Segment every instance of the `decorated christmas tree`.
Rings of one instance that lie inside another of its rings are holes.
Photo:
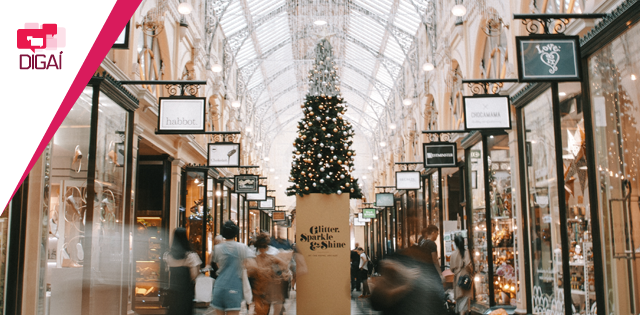
[[[315,61],[312,69],[309,73],[309,89],[305,102],[301,107],[305,116],[298,124],[298,136],[294,143],[293,158],[290,181],[294,183],[287,191],[287,195],[291,196],[297,194],[301,196],[312,193],[333,194],[350,193],[350,198],[361,198],[362,194],[356,178],[352,178],[351,172],[355,170],[354,161],[356,154],[351,148],[354,132],[352,126],[344,117],[347,107],[342,98],[338,84],[337,68],[335,64],[332,48],[328,40],[322,38],[315,48]]]

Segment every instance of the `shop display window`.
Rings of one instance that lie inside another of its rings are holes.
[[[396,199],[395,204],[396,204],[397,220],[397,240],[396,238],[398,248],[403,248],[404,244],[403,239],[404,224],[403,220],[404,208],[401,201],[402,200]]]
[[[6,208],[4,208],[0,214],[0,314],[4,314],[6,309],[5,300],[6,296],[5,294],[5,290],[10,289],[14,289],[13,287],[7,288],[6,287],[7,259],[9,251],[8,249],[9,245],[8,239],[9,235],[10,218],[9,218],[11,206],[11,202],[10,201]]]
[[[525,131],[526,154],[524,163],[527,165],[525,174],[527,182],[527,192],[529,211],[529,234],[530,240],[532,284],[533,308],[534,312],[545,312],[558,305],[564,303],[562,259],[562,247],[560,231],[560,221],[557,180],[552,99],[550,88],[523,108],[523,127]],[[542,303],[543,299],[549,303]]]
[[[127,289],[124,271],[126,262],[123,258],[128,247],[129,233],[126,225],[127,219],[126,212],[128,208],[126,175],[129,170],[127,164],[129,133],[129,112],[96,86],[86,87],[43,153],[43,169],[44,173],[42,211],[43,222],[41,274],[40,279],[39,310],[41,314],[57,314],[81,311],[83,298],[89,298],[87,311],[114,313],[120,312],[124,306],[121,297]],[[95,154],[90,152],[91,131],[95,132]],[[91,271],[91,282],[83,282],[83,275],[88,267]],[[70,298],[67,292],[78,292],[78,296]],[[82,292],[99,292],[100,296],[93,294],[82,294]],[[99,94],[95,105],[93,97],[94,92]],[[95,179],[88,183],[90,173]]]
[[[467,166],[469,170],[469,186],[471,189],[471,223],[470,230],[473,243],[471,247],[473,248],[474,272],[475,270],[474,285],[475,289],[474,293],[475,302],[485,307],[489,307],[489,277],[487,243],[487,232],[486,219],[484,167],[482,158],[484,155],[482,142],[479,142],[470,148],[470,158]]]
[[[435,225],[439,227],[440,225],[440,197],[439,192],[440,180],[438,172],[435,172],[430,175],[431,181],[431,200],[430,215],[431,219],[430,224]]]
[[[185,171],[184,179],[186,187],[184,199],[185,208],[187,218],[184,226],[187,231],[187,235],[191,244],[192,249],[203,259],[203,239],[204,218],[208,213],[206,205],[204,201],[204,197],[206,173],[199,171]]]
[[[255,209],[251,209],[249,214],[249,223],[250,237],[251,239],[255,239],[260,231],[260,211]]]
[[[595,160],[597,184],[591,187],[598,187],[600,224],[602,255],[604,262],[603,279],[606,307],[610,314],[626,314],[637,313],[640,308],[640,296],[638,290],[640,279],[640,235],[637,231],[640,220],[640,210],[638,202],[640,187],[640,109],[640,67],[640,25],[636,24],[595,53],[588,61],[590,100],[592,111],[595,148]],[[582,256],[586,264],[587,276],[580,282],[591,295],[594,285],[591,269],[592,254],[588,248],[582,248]],[[577,222],[575,235],[584,230],[583,237],[591,235]],[[589,213],[588,207],[584,216],[580,212],[578,218],[587,217]],[[583,207],[577,207],[579,212],[583,211]],[[636,233],[631,229],[635,225]]]
[[[487,137],[487,159],[488,171],[487,175],[490,204],[492,251],[493,274],[494,304],[499,305],[515,305],[517,288],[516,258],[517,252],[515,248],[516,240],[515,230],[516,226],[512,198],[511,160],[509,146],[509,135],[496,135]]]

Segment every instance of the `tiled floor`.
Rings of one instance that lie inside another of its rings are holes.
[[[352,292],[351,305],[351,310],[350,314],[343,314],[346,315],[376,315],[380,313],[370,309],[367,299],[358,299],[360,292],[354,291],[356,292]],[[296,292],[292,291],[290,295],[290,299],[287,299],[285,303],[285,315],[296,315]],[[215,310],[210,307],[205,309],[204,308],[196,309],[195,314],[198,315],[216,315]],[[243,315],[250,315],[254,314],[251,306],[249,310],[243,309],[240,314]],[[334,315],[340,315],[339,313]]]

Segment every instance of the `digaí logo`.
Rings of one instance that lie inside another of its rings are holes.
[[[53,54],[36,53],[44,50],[57,50],[66,46],[66,32],[65,28],[56,26],[58,24],[42,24],[41,26],[37,23],[25,23],[25,29],[17,29],[17,48],[31,50],[34,54],[20,54],[19,59],[20,69],[25,70],[29,69],[42,70],[53,68],[58,70],[62,68],[62,50],[57,55]]]

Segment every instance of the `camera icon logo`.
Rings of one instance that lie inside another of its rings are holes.
[[[36,49],[56,50],[65,46],[66,36],[65,29],[56,25],[58,24],[42,24],[42,27],[37,23],[26,23],[24,29],[17,29],[17,49],[27,49],[35,53]]]

